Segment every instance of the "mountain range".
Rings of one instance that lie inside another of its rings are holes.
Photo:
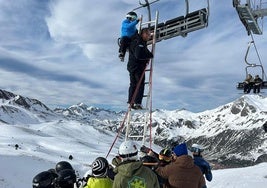
[[[262,127],[267,121],[267,97],[260,95],[244,95],[234,101],[211,110],[198,113],[194,113],[183,109],[171,111],[160,109],[155,109],[152,113],[152,136],[154,144],[164,147],[171,147],[178,143],[185,141],[189,146],[194,143],[202,144],[205,148],[205,158],[216,166],[216,168],[235,167],[241,167],[253,165],[263,162],[267,162],[267,134]],[[116,133],[125,115],[125,111],[118,112],[90,106],[82,103],[65,108],[50,109],[39,100],[26,97],[4,90],[0,90],[0,124],[13,125],[19,125],[40,124],[46,122],[53,122],[60,124],[63,122],[74,121],[79,122],[81,126],[84,125],[90,126],[97,130],[112,133]],[[138,121],[145,115],[140,111],[135,111],[133,115],[133,121]],[[106,136],[111,136],[111,133]]]

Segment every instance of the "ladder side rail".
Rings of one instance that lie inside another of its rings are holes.
[[[128,139],[130,132],[131,118],[132,114],[131,115],[131,110],[129,110],[129,111],[126,122],[125,138],[125,141]]]
[[[151,121],[152,107],[152,86],[153,70],[154,58],[151,59],[150,60],[150,64],[149,81],[149,91],[146,106],[148,110],[146,113],[145,120],[143,140],[143,146],[146,140],[146,135],[148,126],[150,125],[150,130],[151,128],[152,119]],[[157,34],[158,16],[159,14],[157,10],[156,12],[156,16],[153,37],[151,49],[151,51],[153,55],[153,57],[155,57],[156,38],[157,37],[156,32]],[[150,138],[150,148],[152,144]],[[151,130],[150,131],[151,133]]]

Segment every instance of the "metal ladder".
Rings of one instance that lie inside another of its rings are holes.
[[[150,130],[150,134],[147,133],[148,127],[150,126],[151,128],[152,121],[152,79],[153,67],[154,59],[153,57],[149,62],[143,74],[146,78],[145,83],[145,89],[143,99],[146,99],[146,103],[145,107],[141,110],[134,110],[129,107],[127,117],[125,122],[126,126],[125,140],[131,139],[132,140],[138,140],[138,141],[142,140],[142,144],[144,145],[149,141],[151,147],[151,129]],[[146,22],[141,21],[139,27],[140,25],[139,30],[143,28],[144,27],[154,27],[152,38],[152,43],[149,44],[150,49],[153,54],[154,58],[156,56],[155,55],[156,33],[158,22],[158,10],[156,13],[155,20]]]

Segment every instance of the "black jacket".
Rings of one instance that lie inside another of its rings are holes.
[[[135,36],[132,40],[129,49],[129,58],[127,66],[127,70],[130,72],[133,72],[137,70],[143,71],[145,68],[150,58],[153,58],[153,54],[148,50],[146,42],[139,36],[141,35],[135,35]]]

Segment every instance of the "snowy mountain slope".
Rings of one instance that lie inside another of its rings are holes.
[[[261,127],[267,120],[267,101],[265,97],[256,95],[246,95],[232,102],[212,110],[194,114],[189,113],[189,117],[185,117],[179,110],[177,113],[170,112],[171,116],[164,115],[164,122],[162,123],[162,116],[157,112],[157,117],[153,118],[156,122],[155,130],[156,128],[155,143],[169,145],[176,141],[180,142],[186,140],[189,145],[196,142],[205,146],[208,150],[206,157],[211,160],[218,162],[227,166],[235,166],[250,165],[267,160],[267,140],[266,135]]]
[[[95,130],[92,126],[73,121],[56,121],[47,123],[33,124],[25,127],[25,125],[12,125],[2,124],[0,127],[0,166],[2,170],[0,172],[0,188],[15,188],[19,185],[22,187],[31,187],[31,183],[34,176],[41,172],[55,167],[56,163],[63,160],[70,162],[81,178],[90,168],[89,166],[95,158],[101,156],[105,157],[114,139],[115,134],[110,131],[101,131]],[[248,188],[254,186],[258,188],[262,188],[266,187],[267,179],[267,163],[262,163],[252,167],[221,170],[212,170],[213,178],[212,182],[207,182],[208,188],[221,188],[226,187],[233,188],[237,187],[244,188]],[[119,144],[124,140],[119,138],[108,157],[109,163],[117,153]],[[155,145],[151,146],[157,152],[161,149]],[[74,156],[72,160],[68,159],[70,155]],[[15,144],[20,145],[16,150]]]
[[[153,115],[152,130],[154,142],[162,147],[172,147],[175,143],[180,142],[185,140],[190,145],[195,142],[202,144],[206,147],[206,157],[211,161],[222,164],[226,166],[240,166],[256,164],[263,161],[267,162],[267,139],[261,126],[267,121],[267,100],[265,97],[256,95],[246,95],[236,100],[212,110],[205,111],[200,113],[194,113],[184,110],[176,110],[172,111],[164,110],[154,110]],[[0,109],[5,109],[0,112],[0,118],[2,122],[15,125],[20,124],[28,124],[22,127],[31,133],[34,124],[39,131],[39,122],[51,122],[51,124],[45,125],[46,129],[62,131],[66,128],[63,125],[73,122],[79,122],[81,129],[83,131],[84,125],[91,127],[91,130],[96,130],[112,134],[116,133],[124,117],[125,112],[117,112],[88,106],[82,103],[65,109],[56,109],[52,111],[39,101],[20,96],[0,89],[0,97],[2,97],[2,102]],[[132,120],[137,121],[145,117],[143,113],[136,111],[133,114]],[[79,137],[83,137],[84,132],[81,130]],[[9,109],[15,109],[16,113]],[[133,131],[139,131],[138,127]],[[72,138],[72,134],[67,135]],[[45,134],[40,132],[38,134]]]
[[[12,93],[4,90],[0,90],[0,121],[4,123],[11,124],[26,124],[37,123],[54,120],[59,118],[60,117],[42,103],[36,99],[32,99],[18,95]]]

